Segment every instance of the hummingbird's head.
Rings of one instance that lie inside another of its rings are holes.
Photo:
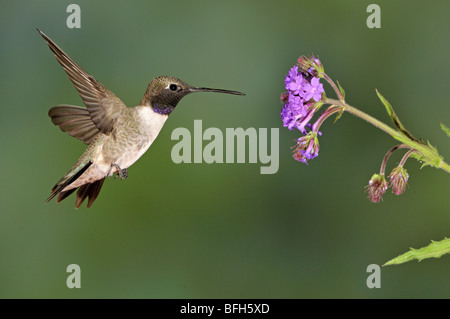
[[[197,87],[192,86],[174,77],[166,76],[159,76],[152,80],[149,84],[146,92],[140,104],[143,105],[148,105],[152,107],[154,111],[160,114],[165,114],[169,115],[174,109],[182,98],[190,93],[199,92],[212,92],[225,93],[237,95],[246,95],[241,92],[217,89]]]

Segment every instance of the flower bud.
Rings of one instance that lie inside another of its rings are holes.
[[[302,71],[307,73],[315,77],[322,78],[324,73],[324,68],[319,59],[314,57],[312,54],[311,57],[302,56],[297,60],[297,64],[301,69]]]
[[[312,159],[318,156],[319,150],[319,142],[317,137],[317,133],[311,132],[306,135],[298,139],[297,144],[294,148],[293,154],[293,158],[298,161],[308,164],[306,160]]]
[[[409,178],[409,174],[408,174],[406,169],[403,168],[403,166],[397,166],[397,167],[393,169],[389,177],[390,179],[390,183],[392,188],[392,192],[398,195],[402,194],[405,190],[407,185],[407,182]]]
[[[368,199],[375,203],[377,203],[381,200],[383,195],[386,191],[388,187],[388,184],[385,178],[384,174],[374,174],[369,181],[369,184],[366,186],[368,194]]]

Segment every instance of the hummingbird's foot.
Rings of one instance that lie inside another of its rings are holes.
[[[116,167],[118,171],[117,170],[117,175],[114,176],[114,178],[115,180],[118,175],[121,181],[122,180],[123,180],[127,178],[128,177],[128,173],[127,169],[122,169],[116,164],[112,164],[112,166]]]

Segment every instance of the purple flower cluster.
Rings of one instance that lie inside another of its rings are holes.
[[[312,118],[315,111],[314,104],[322,99],[322,94],[324,90],[319,78],[311,75],[305,72],[299,71],[298,66],[293,66],[285,78],[285,87],[287,92],[283,94],[281,99],[284,104],[284,106],[281,112],[281,117],[284,127],[288,127],[289,131],[295,128],[304,134],[306,134],[306,127],[310,126],[309,122]]]
[[[293,66],[285,77],[285,87],[286,91],[281,96],[283,107],[281,111],[281,118],[283,122],[283,126],[290,130],[297,129],[304,135],[297,140],[297,144],[293,148],[293,156],[296,160],[307,164],[307,161],[318,156],[319,148],[319,144],[317,136],[321,134],[310,122],[313,117],[315,112],[320,108],[325,98],[323,85],[319,82],[324,73],[323,67],[317,58],[301,56],[298,60],[297,65]]]

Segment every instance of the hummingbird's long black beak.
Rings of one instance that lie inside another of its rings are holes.
[[[196,87],[194,87],[189,89],[190,92],[210,92],[223,93],[237,95],[245,95],[244,93],[236,91],[227,90],[210,88]]]

